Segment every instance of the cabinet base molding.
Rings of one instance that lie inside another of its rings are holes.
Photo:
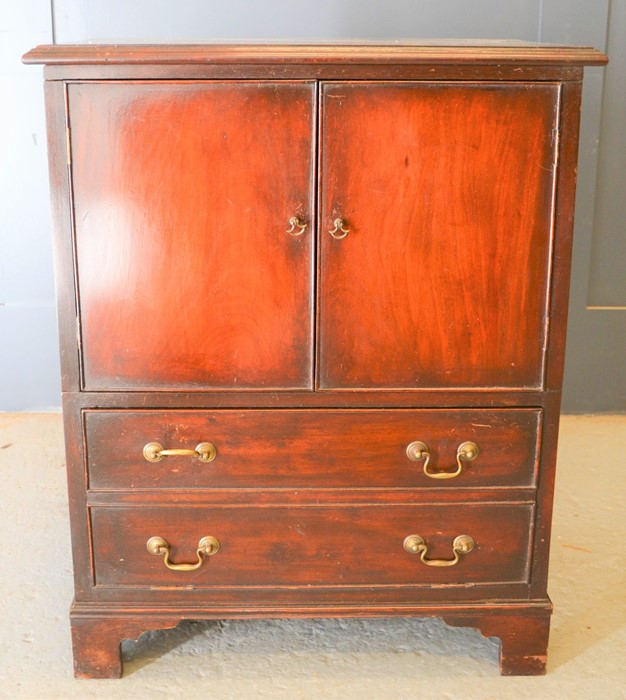
[[[119,606],[103,608],[83,603],[75,603],[70,611],[75,677],[80,678],[120,678],[122,674],[121,642],[126,639],[136,640],[145,632],[162,629],[172,629],[185,620],[247,619],[273,619],[364,617],[439,617],[449,626],[477,628],[485,638],[496,637],[500,639],[500,671],[502,675],[545,675],[546,659],[552,603],[547,599],[510,604],[466,605],[348,606],[250,607],[243,609],[196,607],[134,607]]]

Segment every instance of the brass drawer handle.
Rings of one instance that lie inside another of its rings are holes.
[[[450,560],[436,559],[426,559],[427,551],[427,544],[421,536],[413,534],[406,537],[403,543],[404,549],[411,554],[420,554],[421,562],[429,566],[440,567],[447,567],[456,565],[460,559],[459,555],[471,552],[475,545],[473,538],[467,535],[460,535],[455,538],[452,545],[454,558]]]
[[[290,234],[295,237],[299,236],[303,234],[308,225],[307,223],[303,223],[297,216],[294,216],[289,219],[290,228],[286,232]],[[297,227],[301,230],[296,230]]]
[[[203,442],[198,444],[195,449],[165,449],[159,442],[150,442],[145,445],[143,449],[143,455],[146,460],[150,462],[158,462],[167,456],[188,456],[195,457],[200,461],[205,462],[210,462],[214,460],[217,454],[215,446],[211,443],[207,442]]]
[[[457,468],[454,472],[436,471],[438,472],[429,471],[428,467],[431,455],[426,444],[420,441],[414,441],[408,445],[406,451],[407,457],[413,461],[421,461],[425,459],[423,469],[425,474],[429,477],[435,479],[449,479],[460,475],[463,468],[462,462],[469,462],[474,460],[478,455],[480,451],[476,443],[469,441],[464,442],[458,446],[456,456]]]
[[[180,571],[192,571],[198,569],[203,563],[203,557],[215,555],[219,551],[220,545],[219,541],[213,536],[207,536],[202,538],[198,543],[197,554],[198,559],[196,563],[190,564],[185,563],[175,564],[170,561],[170,544],[164,539],[157,536],[153,536],[147,542],[146,547],[149,553],[158,556],[162,556],[166,567],[171,570]]]
[[[345,227],[345,221],[341,218],[336,218],[333,222],[334,228],[328,231],[335,239],[340,240],[346,237],[350,231],[350,230]],[[341,233],[338,232],[341,231]]]

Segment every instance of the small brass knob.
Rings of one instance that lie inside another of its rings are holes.
[[[475,545],[473,538],[467,535],[459,535],[454,539],[453,544],[453,549],[461,554],[466,554],[472,551]]]
[[[329,232],[335,239],[340,240],[346,237],[350,231],[350,229],[346,228],[344,220],[341,218],[336,218],[333,222],[333,229],[329,230]]]
[[[429,450],[427,446],[424,442],[420,441],[414,441],[407,446],[406,451],[407,457],[413,461],[419,461],[430,458],[430,454]]]
[[[299,236],[303,234],[308,225],[307,223],[303,223],[297,216],[294,216],[289,219],[290,228],[286,232],[290,234],[295,237]]]
[[[469,441],[461,443],[458,448],[457,452],[458,458],[464,461],[473,461],[478,455],[480,451],[478,446],[476,443]]]
[[[421,536],[417,535],[410,535],[405,538],[403,545],[406,551],[410,553],[419,553],[424,546],[425,546],[425,542]]]
[[[218,552],[220,548],[220,543],[215,537],[211,536],[205,536],[199,541],[198,546],[198,550],[200,550],[207,556],[212,556]]]

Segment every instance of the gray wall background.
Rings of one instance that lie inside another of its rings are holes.
[[[3,1],[0,8],[0,93],[2,97],[0,199],[0,410],[49,410],[60,406],[60,389],[52,271],[43,95],[41,68],[21,66],[20,55],[38,43],[217,41],[221,40],[302,40],[436,38],[509,39],[590,45],[610,52],[610,69],[587,69],[583,112],[573,276],[564,401],[565,411],[580,412],[626,410],[626,274],[626,237],[624,233],[626,214],[626,0],[472,0],[264,0],[231,0],[219,3],[202,0],[21,0],[20,4]]]

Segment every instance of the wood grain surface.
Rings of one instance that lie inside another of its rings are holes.
[[[541,387],[546,333],[559,98],[559,86],[548,84],[373,83],[331,83],[323,86],[319,298],[319,383],[321,388],[448,387]],[[344,218],[351,234],[339,241],[327,233],[336,217]]]
[[[215,44],[63,45],[41,45],[22,56],[25,63],[67,64],[124,64],[128,65],[182,63],[186,65],[197,63],[281,64],[286,63],[349,63],[382,64],[386,63],[411,64],[419,63],[501,65],[514,64],[601,65],[606,63],[607,57],[595,48],[516,42],[480,41],[435,41],[431,42],[403,40],[393,44],[381,42],[360,42],[311,43],[307,44]]]
[[[310,387],[312,380],[312,317],[313,209],[314,87],[306,83],[289,84],[232,82],[192,83],[71,84],[69,99],[78,278],[82,332],[84,384],[86,388]],[[304,234],[296,238],[286,233],[293,215],[310,224]]]
[[[541,412],[534,409],[487,410],[468,409],[455,411],[437,410],[328,410],[168,411],[86,411],[85,416],[90,489],[201,488],[257,489],[328,488],[456,488],[532,486],[535,480]],[[424,463],[410,460],[406,453],[407,446],[416,439],[425,442],[431,454],[429,470],[435,472],[457,470],[456,453],[460,444],[471,439],[481,450],[475,461],[463,462],[463,470],[457,478],[443,480],[429,478],[423,471]],[[153,464],[142,457],[143,446],[153,440],[168,448],[194,449],[198,443],[208,441],[215,445],[217,456],[212,462],[204,463],[191,456],[169,456]]]
[[[249,586],[328,586],[413,584],[417,586],[434,584],[460,585],[494,582],[524,582],[528,580],[532,506],[507,504],[391,506],[252,508],[232,507],[215,508],[187,507],[93,508],[92,514],[96,586],[195,587],[227,586],[235,588]],[[165,567],[162,557],[148,553],[145,543],[153,536],[163,537],[171,546],[172,563],[192,563],[197,561],[196,550],[201,537],[216,536],[221,546],[216,555],[205,558],[204,564],[195,571],[172,571]],[[475,539],[476,547],[452,567],[435,567],[422,564],[419,556],[405,551],[403,544],[405,536],[420,534],[428,544],[428,558],[453,559],[452,542],[457,535],[466,534]]]

